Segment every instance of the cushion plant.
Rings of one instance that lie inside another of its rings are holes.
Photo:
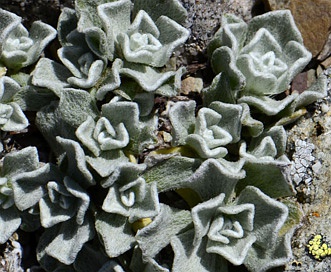
[[[57,27],[59,46],[56,59],[43,54],[45,46],[55,37],[56,30],[41,21],[33,23],[28,33],[18,16],[0,9],[0,124],[2,140],[6,134],[29,129],[29,123],[36,126],[48,143],[53,157],[44,163],[39,161],[37,148],[29,147],[9,152],[4,141],[0,183],[0,243],[5,243],[18,228],[28,231],[38,231],[37,260],[45,271],[188,271],[227,271],[231,265],[243,265],[250,271],[263,271],[285,264],[291,256],[290,238],[300,221],[298,208],[282,200],[294,194],[289,175],[291,163],[286,154],[287,133],[283,125],[294,121],[307,105],[324,96],[326,79],[322,77],[304,93],[284,95],[292,80],[310,61],[311,55],[305,48],[300,34],[289,11],[276,11],[257,16],[247,23],[233,15],[223,15],[222,24],[207,47],[214,76],[213,82],[201,92],[202,102],[178,96],[185,67],[174,68],[170,63],[176,48],[184,44],[190,33],[184,26],[187,14],[179,0],[75,0],[75,9],[63,8]],[[155,103],[155,97],[165,100],[164,110]],[[35,124],[24,113],[35,112]],[[170,139],[161,138],[167,134]]]

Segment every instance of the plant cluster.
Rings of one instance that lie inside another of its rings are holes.
[[[172,98],[180,93],[181,80],[186,68],[175,68],[168,64],[174,50],[185,42],[190,32],[183,27],[187,13],[178,0],[163,1],[127,0],[75,0],[75,10],[64,8],[59,18],[57,30],[41,22],[35,22],[28,33],[18,16],[0,9],[0,52],[1,74],[0,127],[2,132],[20,131],[30,124],[24,112],[36,111],[35,124],[48,142],[57,160],[40,163],[37,150],[34,146],[10,153],[3,158],[0,181],[0,243],[5,243],[18,228],[28,231],[43,230],[37,249],[37,260],[46,271],[229,271],[230,266],[245,265],[249,271],[263,271],[285,264],[291,256],[290,238],[300,219],[296,204],[284,198],[294,194],[289,175],[291,164],[285,153],[287,135],[283,126],[294,121],[303,114],[305,106],[325,96],[325,79],[321,78],[305,92],[284,95],[292,80],[310,61],[311,55],[305,48],[300,34],[289,11],[276,11],[257,16],[247,23],[232,15],[224,15],[221,27],[208,46],[208,52],[215,77],[211,85],[202,91],[202,104],[193,100],[172,102]],[[163,145],[158,138],[161,124],[160,111],[155,106],[155,99],[160,97],[170,100],[162,114],[170,122],[172,139],[170,145]],[[57,35],[60,46],[55,60],[46,57],[42,54],[47,44]]]

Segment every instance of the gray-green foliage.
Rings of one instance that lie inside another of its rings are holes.
[[[222,25],[210,43],[208,49],[211,59],[212,68],[218,75],[214,80],[212,85],[205,92],[206,98],[205,103],[209,103],[216,99],[222,101],[230,103],[244,103],[266,115],[283,117],[291,114],[305,103],[305,94],[294,93],[282,99],[276,99],[277,95],[287,90],[293,78],[307,65],[311,58],[311,53],[304,47],[302,37],[289,10],[281,10],[255,17],[248,24],[234,15],[224,15],[222,21]],[[312,87],[310,96],[316,99],[324,96],[323,90]],[[273,27],[281,20],[282,25],[278,27]]]
[[[0,128],[3,133],[24,130],[30,124],[23,111],[36,111],[36,126],[48,142],[56,160],[45,163],[39,162],[37,150],[34,146],[11,152],[3,158],[0,174],[0,243],[5,243],[19,227],[27,231],[43,230],[37,249],[37,260],[46,271],[138,271],[228,271],[229,264],[244,265],[251,271],[262,271],[285,264],[291,256],[290,241],[293,231],[299,222],[295,205],[286,205],[277,200],[294,194],[289,176],[290,162],[285,153],[287,136],[283,124],[293,121],[303,107],[325,95],[325,80],[322,76],[314,85],[300,95],[294,93],[281,99],[276,97],[287,89],[295,75],[303,69],[312,56],[304,47],[301,36],[289,11],[270,12],[253,18],[248,24],[233,15],[224,15],[221,28],[217,31],[208,48],[215,76],[212,84],[202,92],[203,105],[191,100],[168,103],[162,117],[170,124],[172,140],[167,147],[161,148],[159,129],[161,123],[154,101],[155,96],[172,97],[178,95],[185,68],[170,69],[169,61],[175,49],[186,41],[190,32],[183,26],[187,13],[178,0],[116,0],[75,0],[75,9],[64,8],[59,18],[57,29],[59,44],[58,59],[45,58],[42,54],[45,47],[55,36],[55,29],[39,21],[33,24],[29,33],[22,25],[18,16],[0,9]]]
[[[19,69],[30,65],[36,62],[49,42],[55,38],[57,32],[51,26],[39,21],[33,23],[29,32],[23,25],[21,22],[21,18],[12,13],[1,9],[0,12],[1,21],[0,32],[1,41],[0,56],[0,60],[1,64],[10,69]]]

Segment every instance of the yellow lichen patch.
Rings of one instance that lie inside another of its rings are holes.
[[[311,254],[316,260],[320,260],[319,261],[328,256],[331,256],[331,247],[326,243],[325,242],[322,235],[318,234],[319,235],[315,235],[312,239],[311,238],[308,242],[307,246],[309,254]]]

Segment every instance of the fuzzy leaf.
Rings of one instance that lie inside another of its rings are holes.
[[[43,107],[48,105],[53,101],[58,100],[58,98],[53,92],[46,90],[43,88],[36,87],[36,86],[29,85],[27,86],[22,88],[19,92],[14,95],[13,101],[18,104],[23,111],[38,111]]]
[[[221,193],[225,193],[226,201],[230,197],[238,181],[245,177],[245,173],[242,169],[243,165],[243,161],[234,162],[229,162],[222,160],[208,159],[202,163],[196,171],[187,179],[181,184],[181,188],[189,188],[197,192],[203,201],[215,197]]]
[[[101,75],[105,66],[105,64],[102,60],[98,59],[90,52],[84,50],[81,45],[76,45],[72,46],[63,47],[58,50],[58,55],[63,64],[70,70],[73,76],[68,77],[67,80],[68,83],[73,86],[84,89],[88,89],[95,86]]]
[[[85,157],[87,163],[103,178],[105,178],[111,175],[115,172],[119,171],[122,165],[128,162],[128,159],[121,150],[117,150],[113,151],[103,152],[98,157],[94,157],[88,156]]]
[[[71,139],[76,139],[75,131],[87,118],[89,116],[95,117],[97,114],[97,109],[90,94],[85,91],[73,89],[67,89],[61,93],[60,101],[53,102],[49,105],[41,109],[37,114],[36,123],[39,129],[54,148],[53,150],[57,155],[61,154],[63,150],[55,139],[57,135],[61,135],[61,137]]]
[[[268,115],[276,115],[294,101],[297,95],[291,95],[280,101],[274,99],[268,96],[279,94],[285,91],[294,77],[307,65],[311,58],[311,54],[305,49],[301,35],[295,24],[290,11],[280,10],[263,14],[255,17],[245,26],[245,22],[232,16],[225,16],[221,29],[216,33],[214,38],[211,42],[209,50],[211,56],[212,67],[216,73],[222,73],[213,85],[207,92],[212,92],[207,96],[214,97],[219,100],[229,102],[232,96],[237,103],[246,103],[257,108],[259,110]],[[216,91],[224,91],[218,88],[222,86],[226,93],[223,99]],[[281,26],[275,28],[275,22],[281,20],[285,23]]]
[[[4,244],[19,227],[21,223],[21,219],[17,210],[14,206],[9,207],[11,208],[5,209],[1,209],[0,212],[0,227],[1,231],[0,236],[0,244]]]
[[[293,188],[291,184],[289,176],[290,162],[285,155],[279,157],[275,159],[271,156],[257,157],[251,154],[251,155],[246,152],[246,144],[242,143],[240,150],[241,156],[246,160],[243,168],[246,172],[246,176],[244,179],[240,180],[235,191],[239,192],[247,186],[250,185],[257,187],[270,196],[275,198],[293,195]],[[255,151],[258,156],[266,152],[266,153],[273,152],[274,155],[277,155],[277,149],[270,137],[267,137],[266,141],[262,142],[262,146],[257,147]]]
[[[137,232],[136,237],[138,243],[143,255],[143,259],[146,260],[150,258],[154,258],[160,251],[170,243],[170,239],[175,235],[179,233],[184,231],[192,222],[191,216],[189,212],[184,210],[179,210],[175,209],[161,203],[161,208],[159,213],[153,220],[150,224]]]
[[[111,258],[117,257],[130,249],[134,245],[135,241],[134,235],[131,229],[131,227],[127,220],[127,218],[120,215],[114,214],[110,214],[103,212],[96,216],[95,225],[96,230],[100,236],[102,242],[103,242],[107,255]]]
[[[94,179],[91,173],[87,167],[84,151],[78,143],[72,140],[68,139],[61,138],[60,136],[57,136],[56,139],[65,152],[66,156],[66,166],[65,172],[72,178],[78,182],[81,186],[86,187],[96,184],[95,183]]]
[[[195,111],[196,103],[193,101],[189,101],[187,102],[177,102],[170,108],[169,113],[169,118],[172,124],[172,134],[173,138],[172,143],[173,146],[184,145],[186,141],[187,136],[192,133],[193,133],[195,125]]]
[[[56,37],[56,30],[52,27],[40,21],[33,22],[29,33],[21,23],[21,18],[10,12],[0,9],[0,14],[1,18],[4,18],[4,25],[1,26],[0,32],[2,42],[0,59],[6,66],[14,69],[18,69],[33,64],[40,56],[48,43]]]
[[[5,155],[2,171],[1,170],[2,174],[6,176],[11,177],[20,173],[36,170],[38,168],[39,164],[39,159],[37,151],[38,150],[34,147],[28,147],[26,148],[16,152],[11,153],[6,156]]]
[[[51,178],[54,179],[61,177],[57,169],[54,165],[46,164],[38,169],[30,172],[25,172],[17,175],[12,178],[12,185],[13,187],[15,204],[19,210],[23,211],[32,207],[39,202],[46,192],[45,185]]]
[[[58,226],[55,226],[46,230],[41,237],[39,243],[37,250],[37,256],[39,260],[44,257],[45,254],[56,259],[66,265],[72,264],[75,260],[77,255],[82,248],[85,243],[93,238],[94,234],[94,230],[92,220],[88,217],[86,217],[84,223],[80,225],[76,224],[74,220],[70,220],[63,223]]]
[[[271,116],[276,115],[282,111],[293,103],[297,97],[299,95],[294,93],[294,94],[288,96],[281,100],[276,100],[267,96],[257,96],[253,95],[247,96],[242,96],[239,100],[238,98],[238,103],[245,103],[252,107],[253,107],[259,110],[265,114]]]
[[[135,0],[134,2],[134,6],[133,11],[134,17],[141,10],[143,10],[147,12],[155,22],[161,15],[166,16],[170,18],[180,24],[184,23],[187,16],[187,12],[186,10],[178,0],[173,0],[166,2],[165,2],[158,0],[154,1],[151,3],[147,3],[146,1],[142,0]]]
[[[181,188],[184,181],[190,177],[199,166],[202,161],[194,159],[178,156],[173,156],[167,159],[163,159],[159,162],[145,171],[142,176],[143,176],[147,183],[151,183],[156,182],[157,186],[158,192],[161,192]],[[152,156],[149,160],[153,160],[158,158],[157,155],[154,159]]]
[[[38,62],[32,75],[32,84],[38,87],[43,87],[48,89],[52,91],[59,97],[61,96],[61,91],[65,88],[69,88],[70,84],[66,80],[71,76],[71,72],[64,66],[54,61],[47,58],[41,58]]]
[[[254,227],[253,232],[256,236],[256,244],[260,247],[267,249],[275,245],[278,235],[278,233],[284,224],[286,219],[288,215],[288,211],[287,207],[283,204],[277,201],[262,193],[257,187],[247,186],[240,194],[237,199],[237,204],[241,204],[248,203],[254,204],[255,209],[254,214]]]
[[[258,247],[253,247],[248,254],[244,264],[250,271],[255,272],[264,272],[270,269],[286,265],[292,257],[291,243],[291,239],[294,231],[289,231],[284,235],[278,238],[275,246],[271,247],[266,250],[262,250]]]
[[[70,38],[70,34],[75,30],[77,25],[78,19],[76,15],[76,11],[73,9],[69,9],[71,8],[64,7],[59,17],[57,27],[58,35],[58,39],[61,45],[64,46],[72,45]]]
[[[180,68],[176,71],[168,71],[164,72],[159,69],[151,67],[151,66],[133,63],[123,61],[119,59],[115,59],[113,63],[112,69],[108,76],[103,83],[101,87],[97,91],[96,96],[98,100],[102,100],[107,93],[119,87],[122,82],[121,78],[129,78],[134,80],[144,91],[148,92],[152,92],[169,95],[175,95],[180,87],[180,80],[182,75],[185,71],[185,68]]]
[[[86,35],[86,40],[89,46],[94,53],[98,56],[107,56],[112,61],[114,50],[113,41],[107,39],[106,34],[102,29],[102,23],[101,19],[98,15],[97,9],[98,5],[110,2],[106,0],[75,0],[75,7],[77,14],[78,19],[77,28],[78,31]]]
[[[110,187],[107,195],[103,203],[102,208],[105,212],[119,214],[123,216],[128,217],[128,221],[132,223],[137,220],[144,218],[154,217],[158,213],[159,209],[158,197],[156,188],[156,184],[147,185],[143,178],[139,177],[138,179],[131,181],[129,180],[125,183],[119,183],[117,180],[114,185]]]
[[[247,131],[247,133],[253,137],[256,137],[260,135],[263,131],[264,127],[263,123],[255,119],[251,116],[250,109],[248,105],[244,103],[241,103],[241,104],[243,111],[241,119],[241,121],[243,128],[243,134],[245,134],[245,128]]]
[[[16,102],[13,102],[14,98],[14,95],[20,91],[21,87],[16,81],[6,76],[0,78],[0,115],[1,113],[0,122],[0,128],[4,131],[18,131],[26,128],[29,124],[28,120],[25,116],[20,107]]]
[[[75,216],[77,225],[83,224],[84,220],[85,214],[89,206],[90,199],[87,193],[76,183],[73,180],[66,176],[63,180],[63,183],[59,181],[49,181],[47,184],[47,188],[48,194],[43,197],[39,202],[39,206],[40,212],[41,223],[43,227],[48,228],[59,223],[66,221]]]
[[[194,236],[194,232],[190,230],[173,238],[171,243],[175,254],[173,267],[171,271],[177,272],[182,271],[188,271],[211,272],[228,272],[228,264],[226,260],[220,256],[216,254],[210,254],[205,251],[206,239],[198,246],[192,246],[192,241]]]

